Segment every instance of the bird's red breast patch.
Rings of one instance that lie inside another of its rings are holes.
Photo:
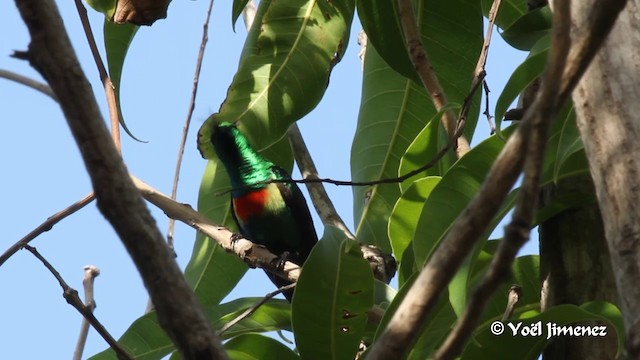
[[[233,203],[235,212],[237,217],[242,221],[246,221],[250,216],[255,215],[260,215],[266,203],[268,196],[268,192],[267,188],[258,190],[249,192],[242,196],[232,199]]]

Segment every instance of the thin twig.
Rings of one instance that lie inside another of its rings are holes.
[[[484,82],[486,74],[485,68],[488,57],[488,52],[491,44],[492,32],[497,15],[500,6],[501,0],[494,0],[489,11],[487,31],[483,42],[482,49],[475,68],[474,74],[470,88],[471,89],[465,98],[458,118],[458,123],[461,119],[466,120],[471,107],[473,98],[478,90]]]
[[[92,314],[96,307],[94,292],[94,280],[100,274],[100,270],[96,267],[92,265],[88,265],[84,267],[83,283],[85,298],[84,305]],[[88,334],[90,323],[86,318],[83,318],[80,333],[74,353],[73,360],[81,360]]]
[[[519,174],[528,149],[529,137],[535,121],[537,126],[542,120],[536,120],[543,106],[538,98],[525,114],[523,121],[510,138],[494,163],[479,192],[456,221],[449,232],[434,253],[399,306],[385,330],[369,353],[369,359],[379,359],[398,358],[412,345],[423,323],[463,260],[495,214],[510,188]],[[598,3],[591,17],[595,26],[586,28],[586,33],[580,34],[571,48],[563,75],[560,81],[559,92],[556,92],[552,105],[563,103],[594,56],[614,23],[621,7],[615,7],[616,11],[611,11],[608,6]],[[594,41],[584,41],[590,38]]]
[[[509,290],[507,296],[507,305],[500,321],[504,322],[508,320],[512,315],[515,309],[516,304],[517,304],[522,296],[522,286],[518,285],[512,285]]]
[[[482,114],[486,116],[490,129],[490,135],[492,135],[496,133],[496,128],[494,122],[492,121],[493,117],[490,112],[490,105],[489,96],[490,90],[486,81],[483,81],[483,86],[485,94],[485,110]]]
[[[36,258],[40,260],[45,267],[49,270],[59,283],[63,290],[63,296],[67,302],[77,310],[96,330],[115,352],[119,359],[124,360],[133,359],[116,341],[93,314],[91,309],[83,304],[76,290],[70,287],[64,280],[56,269],[33,247],[29,245],[24,245],[24,249],[30,251]]]
[[[118,152],[121,152],[120,127],[120,121],[116,94],[115,93],[115,88],[109,76],[103,61],[100,55],[88,18],[86,9],[80,0],[75,0],[75,3],[79,17],[93,57],[99,73],[100,79],[103,84],[109,112],[110,120],[111,135]]]
[[[0,266],[2,266],[10,257],[27,244],[41,234],[50,230],[59,222],[63,219],[71,215],[85,206],[94,200],[95,196],[93,192],[91,192],[81,199],[64,209],[52,215],[41,224],[26,235],[5,251],[0,257]]]
[[[53,100],[57,102],[58,101],[56,96],[48,85],[27,77],[21,75],[4,69],[0,69],[0,78],[4,78],[21,84],[27,86],[44,94],[48,96]]]
[[[210,0],[209,5],[203,27],[202,37],[197,58],[196,66],[193,81],[192,91],[187,113],[187,116],[183,127],[176,163],[171,194],[171,198],[175,200],[177,196],[177,192],[183,156],[191,121],[195,107],[195,103],[197,94],[200,75],[203,60],[207,42],[208,42],[208,28],[214,0]],[[167,242],[169,247],[173,250],[175,220],[169,218],[167,234]]]
[[[441,111],[448,103],[444,90],[440,84],[431,64],[421,39],[420,29],[417,24],[412,4],[410,0],[398,0],[398,8],[400,21],[404,33],[407,49],[413,64],[437,111]],[[454,138],[458,124],[457,118],[451,109],[447,109],[443,114],[442,123],[445,130],[450,138]],[[470,150],[469,143],[463,135],[460,135],[457,140],[456,155],[460,157]]]
[[[218,331],[218,335],[220,336],[227,331],[232,327],[241,321],[254,313],[258,308],[264,304],[269,300],[275,296],[287,290],[293,289],[296,285],[296,283],[292,283],[281,287],[274,291],[267,294],[260,300],[247,309],[235,318],[227,323]]]

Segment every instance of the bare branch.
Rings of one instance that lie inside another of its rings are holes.
[[[398,0],[398,6],[400,21],[403,29],[408,52],[418,74],[431,98],[434,105],[437,111],[441,111],[448,103],[446,95],[437,78],[422,42],[419,27],[418,27],[412,5],[410,0]],[[442,120],[443,126],[449,137],[453,139],[458,125],[457,118],[451,109],[445,111]],[[460,157],[470,150],[469,143],[462,134],[457,140],[456,155]]]
[[[117,342],[97,319],[93,314],[92,308],[84,305],[78,296],[78,292],[67,284],[56,269],[33,247],[29,245],[24,245],[24,249],[30,251],[36,258],[40,260],[45,267],[49,270],[59,283],[63,290],[63,296],[67,302],[77,310],[96,330],[115,352],[119,359],[124,360],[130,360],[134,359],[125,350],[121,348]]]
[[[221,343],[213,331],[205,314],[175,261],[142,198],[130,179],[125,166],[105,126],[98,106],[74,52],[55,3],[51,0],[16,0],[21,15],[30,32],[31,42],[26,55],[32,66],[42,74],[58,97],[69,126],[77,143],[91,179],[99,209],[112,225],[128,251],[139,271],[157,311],[159,323],[181,352],[184,359],[228,358]]]
[[[83,27],[86,38],[99,73],[100,79],[103,84],[110,117],[111,136],[118,151],[121,152],[120,127],[120,121],[116,94],[115,93],[115,88],[110,78],[100,55],[88,18],[86,9],[80,0],[75,0],[76,8]]]
[[[53,100],[57,102],[57,98],[51,89],[48,85],[27,77],[21,75],[4,69],[0,69],[0,78],[4,78],[21,84],[27,86],[44,94],[48,96]]]
[[[100,274],[100,270],[96,267],[91,265],[84,266],[84,275],[82,283],[83,283],[85,298],[84,305],[87,310],[93,313],[96,307],[94,295],[94,279]],[[73,360],[81,360],[86,342],[90,324],[86,318],[83,318],[80,333],[74,353]]]
[[[95,196],[93,192],[91,192],[81,199],[64,209],[54,214],[37,227],[30,232],[4,252],[0,257],[0,267],[14,254],[39,235],[52,229],[55,224],[79,210],[94,200]]]
[[[186,141],[190,126],[191,121],[195,107],[195,103],[197,94],[200,75],[204,54],[208,40],[208,28],[214,0],[210,0],[209,5],[203,27],[203,31],[197,59],[193,82],[191,97],[188,108],[187,115],[183,128],[177,157],[171,194],[171,198],[175,200],[177,196],[177,192],[182,162]],[[169,247],[173,250],[173,238],[175,225],[175,221],[173,219],[169,219],[167,234],[167,242]]]

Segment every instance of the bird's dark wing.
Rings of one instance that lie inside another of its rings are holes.
[[[310,212],[305,199],[297,184],[292,182],[288,183],[276,183],[284,200],[286,205],[290,210],[295,222],[298,227],[298,232],[301,236],[300,241],[299,255],[301,264],[306,260],[311,250],[318,240],[317,235]],[[278,178],[285,179],[291,179],[288,173],[283,169],[275,165],[272,169]]]

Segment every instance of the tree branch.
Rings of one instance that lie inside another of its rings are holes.
[[[94,280],[100,274],[100,270],[96,267],[91,265],[84,266],[84,275],[82,283],[84,288],[85,300],[84,305],[92,314],[96,307],[94,295]],[[76,347],[76,350],[74,351],[73,360],[81,360],[88,334],[90,323],[86,318],[83,318],[80,333]]]
[[[58,101],[56,96],[48,85],[13,72],[4,69],[0,69],[0,78],[4,78],[21,84],[27,86],[44,94],[48,96],[53,100],[57,102]]]
[[[56,269],[33,247],[29,245],[24,245],[24,248],[32,253],[35,257],[39,259],[42,263],[51,273],[59,283],[63,290],[63,296],[67,302],[77,310],[96,330],[116,353],[118,359],[125,360],[134,360],[125,350],[121,348],[117,342],[97,319],[93,314],[92,308],[84,305],[78,296],[78,292],[67,284]]]
[[[422,82],[430,96],[435,107],[438,112],[442,110],[448,104],[448,100],[444,91],[438,80],[437,76],[434,71],[422,42],[420,30],[417,24],[412,4],[410,0],[398,0],[398,6],[400,21],[403,30],[407,48],[411,60]],[[446,109],[443,114],[442,123],[450,139],[454,139],[458,124],[457,118],[451,109]],[[456,155],[460,157],[470,150],[469,144],[464,135],[460,135],[457,139]]]
[[[49,217],[45,221],[22,238],[4,252],[0,257],[0,266],[2,266],[10,257],[27,244],[41,234],[50,230],[60,221],[81,209],[95,199],[95,195],[92,191],[84,197],[73,204]]]
[[[139,271],[155,306],[160,324],[182,353],[184,359],[226,358],[226,354],[219,340],[213,331],[205,314],[182,274],[139,193],[130,179],[125,166],[106,128],[89,84],[74,53],[57,8],[52,0],[15,0],[32,39],[26,55],[32,66],[42,74],[58,97],[71,131],[77,143],[91,179],[96,196],[98,208],[112,225],[128,251]]]

